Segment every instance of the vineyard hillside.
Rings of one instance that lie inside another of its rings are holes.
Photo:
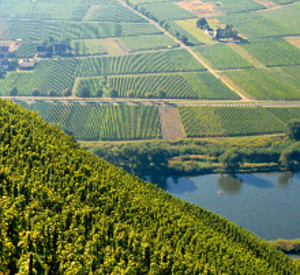
[[[52,127],[45,123],[33,111],[23,111],[21,106],[1,100],[0,105],[0,202],[1,206],[0,219],[0,271],[11,274],[30,274],[34,271],[39,274],[184,274],[226,273],[231,274],[296,274],[295,268],[284,254],[245,230],[206,210],[173,197],[155,186],[129,174],[118,168],[81,149],[72,137],[67,136],[56,127]]]

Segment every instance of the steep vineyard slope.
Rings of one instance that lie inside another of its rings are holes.
[[[172,197],[158,188],[111,165],[81,149],[71,137],[67,136],[56,127],[51,127],[45,123],[34,113],[10,102],[0,101],[0,266],[0,270],[6,274],[31,274],[32,269],[36,274],[205,274],[292,274],[296,272],[286,256],[241,228],[210,212]]]

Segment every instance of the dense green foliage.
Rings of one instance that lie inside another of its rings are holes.
[[[213,66],[214,68],[219,69],[235,69],[248,68],[253,67],[248,61],[244,59],[237,53],[227,45],[221,44],[213,44],[215,45],[207,46],[200,46],[196,48],[195,47],[195,52],[199,54],[209,61]]]
[[[78,140],[96,141],[101,140],[122,140],[143,139],[160,138],[160,130],[158,112],[157,107],[141,105],[129,105],[123,104],[119,105],[99,104],[90,104],[82,105],[78,103],[68,104],[38,102],[29,105],[22,103],[23,106],[38,112],[44,120],[52,124],[58,124],[66,133],[71,134]]]
[[[11,274],[18,272],[30,273],[29,268],[31,264],[37,272],[52,274],[62,273],[67,274],[89,273],[100,274],[112,274],[131,273],[135,274],[202,273],[276,273],[295,274],[295,268],[283,254],[244,230],[220,217],[205,210],[172,197],[165,192],[93,156],[79,148],[72,138],[65,135],[56,128],[52,128],[30,111],[23,112],[21,108],[11,103],[1,101],[0,116],[1,129],[0,142],[0,200],[1,204],[0,221],[0,269]]]

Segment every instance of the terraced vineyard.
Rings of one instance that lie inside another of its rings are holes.
[[[188,137],[220,136],[242,136],[247,135],[270,134],[284,132],[286,126],[273,116],[268,110],[261,107],[218,107],[179,107],[182,122],[186,133]]]
[[[82,105],[78,103],[69,104],[51,103],[43,103],[40,102],[28,105],[23,103],[23,106],[38,112],[44,120],[52,124],[58,124],[66,133],[71,134],[77,139],[87,141],[110,140],[152,139],[161,137],[158,111],[157,107],[141,105],[129,105],[123,104],[119,105],[101,104],[90,104]]]
[[[39,44],[40,43],[24,42],[23,42],[14,53],[15,57],[20,58],[32,58],[34,57],[36,53],[36,49]]]
[[[249,68],[253,67],[248,61],[244,59],[237,53],[227,45],[221,44],[213,44],[215,45],[207,46],[201,46],[197,47],[194,49],[196,53],[208,60],[213,67],[217,69],[234,69]]]

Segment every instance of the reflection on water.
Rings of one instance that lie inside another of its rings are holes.
[[[228,175],[230,174],[225,175],[221,174],[217,181],[218,185],[221,187],[222,191],[232,195],[233,194],[239,194],[242,186],[242,180],[240,180],[237,176],[233,175]]]
[[[291,172],[285,172],[281,173],[278,177],[277,182],[280,187],[284,187],[284,188],[288,187],[288,185],[292,179],[293,177],[293,173]]]
[[[171,194],[188,202],[196,204],[220,215],[265,239],[272,240],[280,238],[289,239],[293,239],[300,238],[300,218],[299,214],[300,208],[300,202],[299,198],[300,190],[300,173],[294,174],[287,172],[283,173],[255,174],[248,174],[226,175],[218,174],[189,177],[182,177],[178,178],[154,176],[145,178],[166,190]]]

